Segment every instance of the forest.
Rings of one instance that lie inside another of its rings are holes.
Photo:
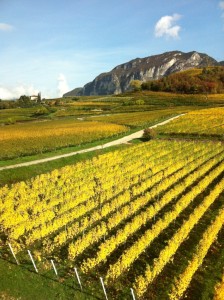
[[[218,67],[206,67],[202,69],[192,69],[185,71],[180,72],[169,75],[157,80],[153,80],[141,83],[141,89],[143,90],[160,91],[180,93],[194,94],[207,93],[222,93],[224,90],[224,69],[223,65]]]

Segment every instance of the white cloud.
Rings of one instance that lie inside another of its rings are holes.
[[[69,89],[65,75],[61,73],[60,75],[59,73],[58,80],[58,96],[60,97],[64,96],[62,95],[69,91]]]
[[[175,25],[175,24],[181,17],[182,16],[178,14],[174,14],[171,16],[164,16],[159,19],[155,26],[155,36],[158,37],[163,37],[163,36],[167,37],[178,38],[179,37],[179,33],[181,29],[182,28],[178,25]]]
[[[12,31],[14,28],[12,25],[4,23],[0,23],[0,31]]]
[[[219,7],[223,10],[224,10],[224,1],[220,1],[219,3]]]
[[[224,20],[224,0],[223,0],[219,2],[219,6],[220,8],[223,12],[221,16]]]
[[[37,95],[39,91],[36,89],[31,85],[29,86],[20,85],[13,88],[0,87],[0,99],[7,100],[18,99],[20,96],[25,95],[29,96],[32,95]]]

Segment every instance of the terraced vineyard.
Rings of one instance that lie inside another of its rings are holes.
[[[30,249],[41,257],[52,258],[68,267],[77,266],[84,278],[98,279],[99,275],[104,277],[111,299],[127,299],[127,290],[133,287],[138,299],[178,299],[184,295],[189,295],[193,300],[191,283],[195,273],[204,268],[203,263],[206,256],[212,257],[211,248],[215,241],[223,234],[222,227],[224,220],[223,200],[224,182],[224,145],[219,142],[193,142],[164,140],[144,143],[107,154],[33,178],[29,181],[18,183],[10,187],[6,186],[0,189],[0,200],[1,248],[10,241],[19,258],[24,249]]]

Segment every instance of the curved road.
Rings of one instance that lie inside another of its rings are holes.
[[[1,170],[12,169],[27,166],[43,163],[50,161],[56,160],[61,158],[73,156],[77,154],[88,152],[113,146],[121,144],[126,143],[134,139],[142,137],[144,130],[139,131],[124,137],[105,144],[86,149],[81,150],[74,152],[69,153],[56,156],[28,162],[21,163],[19,164],[11,165],[3,167],[0,167],[0,172]],[[185,114],[181,114],[179,115],[171,118],[165,121],[159,123],[148,128],[155,128],[159,126],[163,125]]]

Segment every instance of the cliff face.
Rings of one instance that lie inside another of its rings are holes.
[[[214,59],[205,54],[199,53],[195,51],[187,53],[185,53],[178,51],[171,51],[173,52],[168,52],[158,55],[151,56],[141,59],[137,58],[128,62],[115,67],[112,71],[98,75],[92,82],[86,84],[82,89],[78,89],[78,94],[76,89],[65,94],[64,96],[93,95],[99,95],[118,94],[128,90],[132,80],[137,80],[146,81],[160,78],[169,74],[188,69],[198,67],[213,66],[218,65],[218,62]]]

